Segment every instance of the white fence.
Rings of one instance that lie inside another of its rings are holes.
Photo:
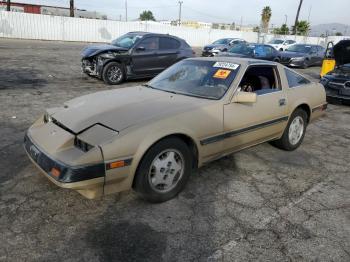
[[[172,34],[185,39],[191,46],[202,46],[220,38],[227,37],[233,37],[242,38],[250,42],[267,42],[276,36],[272,35],[259,35],[258,33],[227,30],[207,29],[197,29],[185,27],[180,27],[143,22],[124,22],[105,20],[100,20],[55,16],[23,13],[0,11],[0,37],[9,38],[46,40],[76,41],[83,42],[109,42],[113,39],[125,33],[132,31],[143,31]],[[325,45],[328,39],[316,37],[286,36],[287,39],[294,39],[302,43],[318,44]]]

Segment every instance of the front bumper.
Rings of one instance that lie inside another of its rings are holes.
[[[341,88],[339,89],[333,89],[326,85],[325,87],[327,99],[327,101],[332,102],[334,101],[342,103],[350,104],[350,89]]]
[[[26,134],[24,140],[24,147],[28,155],[34,164],[48,177],[56,184],[61,187],[67,188],[78,189],[82,186],[81,182],[85,181],[84,185],[87,185],[86,181],[91,181],[90,185],[91,184],[95,184],[98,178],[103,179],[105,175],[105,167],[104,163],[89,165],[77,166],[73,167],[54,159],[42,150],[39,146],[34,143],[28,134]]]
[[[202,56],[205,57],[212,57],[218,54],[220,52],[217,50],[212,51],[214,50],[203,50],[202,52]]]
[[[87,59],[89,58],[83,58],[81,61],[81,68],[82,72],[87,74],[91,76],[100,77],[101,77],[104,64],[105,64],[105,62],[102,58],[98,57],[99,58],[93,58]]]
[[[297,61],[290,59],[284,59],[282,58],[280,62],[281,64],[291,67],[302,67],[304,64],[304,60],[295,60]]]

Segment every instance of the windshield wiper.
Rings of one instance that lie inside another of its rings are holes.
[[[142,84],[142,86],[144,86],[148,88],[156,89],[156,88],[148,84]]]
[[[175,94],[179,94],[177,92],[169,90],[162,89],[156,88],[148,84],[142,84],[142,86],[146,86],[145,87],[153,89],[167,92]]]

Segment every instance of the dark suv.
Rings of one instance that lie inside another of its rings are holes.
[[[91,76],[98,77],[108,84],[119,84],[127,79],[153,77],[171,65],[185,58],[193,57],[194,53],[190,46],[184,40],[174,36],[163,34],[159,34],[143,32],[130,32],[114,40],[111,44],[90,46],[86,47],[82,52],[82,68],[83,72]]]

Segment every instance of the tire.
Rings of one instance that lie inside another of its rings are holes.
[[[274,61],[275,62],[279,63],[280,61],[280,59],[279,58],[275,58]]]
[[[153,145],[145,154],[140,163],[136,172],[133,187],[134,189],[141,197],[150,202],[159,203],[172,199],[184,188],[188,180],[192,170],[193,157],[189,148],[181,139],[173,137],[175,138],[167,138],[160,141]]]
[[[278,50],[283,52],[284,50],[285,49],[281,48]]]
[[[104,66],[102,74],[102,78],[105,83],[109,85],[117,85],[123,82],[125,78],[125,72],[124,67],[119,63],[115,62],[111,62]]]
[[[292,114],[286,127],[282,136],[279,140],[272,141],[272,144],[277,147],[284,150],[288,151],[292,151],[298,148],[302,142],[304,138],[307,125],[307,121],[308,117],[306,112],[302,109],[298,107]],[[301,129],[296,129],[295,122],[295,121],[298,122],[302,121],[302,125]],[[295,131],[294,135],[291,133]]]
[[[302,66],[303,69],[307,69],[309,66],[309,60],[305,59]]]

